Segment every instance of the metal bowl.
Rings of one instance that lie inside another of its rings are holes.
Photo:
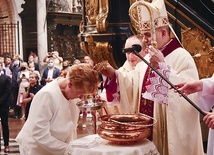
[[[112,143],[117,144],[131,144],[148,137],[151,133],[151,131],[149,127],[153,125],[156,121],[154,119],[146,115],[138,114],[118,114],[114,115],[106,115],[99,117],[99,119],[101,123],[99,126],[97,134],[104,139],[105,139]]]
[[[106,101],[104,100],[99,99],[95,98],[90,98],[88,99],[79,101],[76,105],[80,108],[80,110],[86,111],[97,110],[101,109],[106,103]]]
[[[98,118],[101,122],[100,127],[107,130],[134,130],[139,129],[148,128],[149,122],[152,120],[149,118],[143,117],[140,115],[120,114],[122,115],[104,115]]]
[[[105,139],[114,144],[129,144],[136,143],[138,141],[148,137],[151,133],[151,132],[150,128],[147,128],[135,130],[129,130],[131,131],[124,130],[122,133],[121,130],[117,130],[111,131],[105,129],[99,128],[98,130],[98,134],[101,138]]]

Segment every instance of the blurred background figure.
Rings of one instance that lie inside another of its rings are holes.
[[[40,85],[41,83],[41,75],[39,71],[37,70],[35,70],[34,64],[29,64],[29,69],[30,73],[36,73],[37,74],[39,79],[38,82]]]
[[[32,55],[34,59],[34,62],[38,64],[39,62],[39,60],[36,52],[32,51],[30,51],[30,55]]]
[[[12,71],[10,70],[11,58],[12,57],[6,56],[4,58],[4,63],[5,75],[9,76],[12,83]],[[9,116],[13,116],[14,114],[14,110],[10,107],[12,107],[12,96],[13,98],[12,93],[10,90],[10,97],[8,99],[8,103],[10,108],[8,108],[12,110],[9,111]]]
[[[10,97],[11,87],[11,81],[10,77],[6,75],[1,73],[1,72],[3,68],[3,62],[0,62],[0,94],[0,114],[2,129],[3,133],[4,147],[5,145],[4,152],[7,153],[10,151],[9,148],[9,127],[8,123],[9,111],[9,105],[8,98]]]
[[[13,113],[14,111],[14,117],[17,118],[21,116],[21,109],[18,105],[17,107],[17,99],[19,87],[19,84],[17,80],[18,72],[19,72],[21,68],[21,64],[22,60],[20,59],[19,55],[15,55],[14,57],[13,55],[12,63],[11,61],[10,67],[9,67],[12,73],[12,98],[10,110],[10,113]]]
[[[28,60],[28,66],[31,65],[33,65],[35,69],[35,70],[39,71],[39,67],[38,63],[35,63],[34,61],[34,57],[31,55],[29,55]]]
[[[63,61],[63,62],[62,66],[63,65],[62,69],[65,70],[69,71],[71,69],[70,64],[68,60]]]
[[[11,59],[9,56],[5,56],[4,59],[4,64],[5,74],[11,78],[12,78],[12,73],[10,69]]]
[[[21,112],[22,114],[21,119],[25,119],[25,104],[23,104],[23,93],[24,93],[26,88],[28,87],[29,83],[29,75],[30,73],[29,68],[27,62],[23,62],[22,61],[21,66],[20,72],[19,70],[17,77],[17,80],[19,84],[19,88],[17,100],[17,105],[21,107]]]
[[[47,59],[48,66],[44,69],[44,71],[42,75],[42,78],[41,83],[43,86],[52,81],[58,77],[59,77],[60,73],[60,69],[56,67],[55,66],[54,60],[53,57],[51,57]]]
[[[65,77],[69,71],[70,71],[71,67],[68,60],[64,60],[66,61],[63,61],[62,65],[63,64],[62,70],[61,68],[60,75],[61,77]]]
[[[76,59],[73,61],[73,65],[76,64],[80,64],[82,62],[78,59]]]
[[[4,57],[0,57],[0,62],[2,62],[2,70],[3,72],[4,64]]]
[[[94,66],[94,62],[93,61],[89,56],[85,56],[83,60],[83,62],[91,65]]]
[[[13,59],[14,61],[17,60],[21,62],[23,62],[23,61],[20,56],[21,55],[17,54],[13,56]]]
[[[31,72],[29,78],[29,85],[25,91],[23,95],[23,103],[21,103],[25,105],[25,120],[27,120],[29,114],[29,110],[31,105],[31,103],[35,94],[42,88],[42,85],[39,85],[39,79],[38,74],[34,73],[36,72]]]
[[[43,62],[47,63],[48,62],[48,58],[53,58],[53,60],[55,67],[56,67],[61,70],[62,68],[62,66],[63,58],[58,55],[60,54],[56,51],[50,51],[52,52],[48,52],[48,54],[43,60]]]

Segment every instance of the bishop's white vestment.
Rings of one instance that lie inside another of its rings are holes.
[[[157,121],[153,128],[153,141],[161,155],[200,155],[204,154],[203,150],[201,130],[199,119],[199,112],[189,103],[177,93],[174,93],[174,90],[170,90],[168,94],[168,104],[166,105],[164,104],[154,103],[154,117]],[[142,94],[142,82],[148,66],[143,62],[139,62],[136,67],[135,70],[131,71],[126,74],[124,74],[119,71],[116,72],[116,82],[119,88],[116,92],[113,92],[113,97],[114,95],[118,98],[112,100],[115,101],[119,98],[118,105],[120,113],[132,113],[139,112],[140,105],[140,101]],[[165,62],[170,66],[171,70],[170,74],[169,79],[173,84],[177,84],[186,81],[194,80],[198,80],[198,74],[196,66],[194,61],[190,54],[184,49],[180,47],[173,49],[173,39],[162,49],[169,53],[165,57]],[[188,96],[192,101],[197,104],[197,98],[196,94]],[[110,81],[107,85],[108,87],[115,82]],[[108,98],[109,94],[108,88],[106,88],[107,92],[107,100]],[[148,59],[147,55],[146,57],[147,61]]]

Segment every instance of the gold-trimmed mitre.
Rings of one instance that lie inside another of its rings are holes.
[[[143,0],[139,1],[137,1],[130,6],[129,10],[129,14],[134,27],[135,27],[138,32],[138,33],[142,33],[142,31],[151,30],[152,28],[156,29],[155,28],[166,26],[169,25],[169,22],[166,9],[165,7],[164,0],[154,0],[150,3]]]

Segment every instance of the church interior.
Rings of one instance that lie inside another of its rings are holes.
[[[26,62],[32,50],[38,55],[39,61],[39,65],[42,69],[44,65],[43,58],[51,51],[58,51],[60,57],[72,64],[77,59],[83,61],[84,56],[88,55],[93,61],[96,64],[106,60],[116,69],[122,66],[126,59],[125,54],[121,52],[124,46],[126,39],[130,36],[139,33],[137,27],[137,23],[130,19],[129,13],[129,9],[132,4],[139,0],[18,0],[0,0],[0,57],[7,55],[12,56],[18,54]],[[214,4],[214,0],[164,0],[170,23],[182,45],[190,54],[193,58],[197,67],[200,79],[204,78],[208,78],[212,76],[214,72],[214,11],[213,13]],[[11,150],[9,154],[19,154],[18,146],[14,140],[20,130],[25,122],[22,120],[11,117],[9,119]],[[87,118],[87,123],[86,127],[77,128],[78,138],[95,133],[92,121],[93,116],[89,115]],[[203,139],[204,150],[206,150],[208,135],[208,127],[200,119]],[[1,151],[3,151],[3,141],[1,135]],[[148,2],[152,2],[152,0],[144,0]]]

